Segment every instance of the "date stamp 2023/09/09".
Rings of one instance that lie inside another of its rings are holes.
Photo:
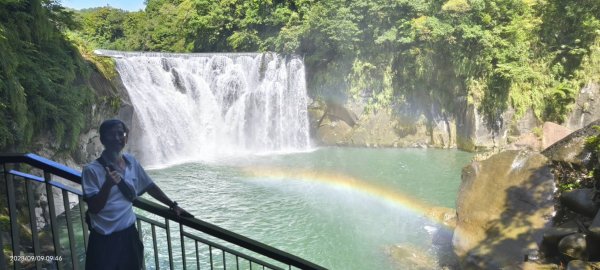
[[[47,262],[58,261],[62,261],[62,256],[41,256],[23,255],[20,255],[16,256],[10,256],[10,261],[13,262],[22,262],[41,261]]]

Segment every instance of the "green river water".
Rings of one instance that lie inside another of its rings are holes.
[[[332,147],[302,153],[266,155],[226,159],[210,162],[182,164],[166,168],[147,170],[156,183],[172,198],[198,218],[293,254],[331,269],[411,269],[411,265],[400,265],[391,258],[388,251],[391,246],[407,244],[421,248],[431,256],[435,256],[435,251],[431,246],[431,229],[436,227],[436,222],[426,218],[421,211],[395,198],[408,198],[418,204],[434,206],[453,207],[459,186],[461,169],[472,158],[472,154],[455,150],[338,148]],[[149,253],[147,267],[153,269],[153,254]],[[151,252],[153,244],[145,239],[146,252]],[[196,269],[195,261],[188,260],[187,265]],[[167,265],[166,258],[161,258],[161,268]],[[161,240],[158,248],[165,249]]]

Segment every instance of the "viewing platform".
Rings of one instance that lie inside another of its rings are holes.
[[[87,206],[83,201],[81,187],[81,172],[34,154],[0,154],[0,162],[2,166],[2,175],[0,181],[0,217],[7,214],[8,218],[0,218],[0,247],[4,247],[4,256],[0,256],[0,269],[84,269],[89,230],[84,219]],[[139,197],[133,203],[137,218],[136,223],[140,236],[145,244],[145,269],[319,269],[327,269],[316,264],[278,249],[195,218],[178,217],[166,207]],[[47,201],[40,200],[44,195]]]

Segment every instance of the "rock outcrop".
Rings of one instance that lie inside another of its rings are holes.
[[[467,269],[499,269],[503,267],[515,267],[522,262],[529,249],[535,249],[542,238],[543,229],[548,226],[553,209],[554,180],[548,165],[548,159],[540,153],[525,151],[508,151],[497,154],[484,161],[474,161],[463,169],[462,181],[457,202],[457,224],[454,234],[453,241],[454,249],[460,260],[461,267]]]
[[[562,139],[556,142],[541,152],[543,154],[553,161],[570,163],[579,165],[583,165],[590,161],[591,156],[589,151],[585,149],[585,139],[591,136],[596,136],[599,132],[592,128],[594,125],[600,125],[600,119],[592,122],[586,127],[571,133]]]
[[[558,263],[580,265],[575,261],[600,258],[600,204],[594,197],[596,192],[593,188],[584,188],[562,193],[556,187],[564,177],[559,171],[556,166],[568,167],[574,170],[592,165],[598,160],[592,160],[591,150],[585,147],[585,139],[591,136],[597,136],[600,132],[591,127],[600,124],[599,119],[559,140],[540,153],[535,151],[526,150],[501,152],[481,161],[474,161],[463,169],[462,181],[457,202],[457,223],[453,238],[453,246],[462,269],[536,269],[535,267],[549,267],[558,269]],[[576,178],[583,174],[589,177],[587,173],[574,174]],[[594,263],[584,263],[585,268]]]
[[[400,104],[387,109],[372,111],[365,110],[365,105],[359,101],[351,101],[344,104],[319,102],[313,103],[309,108],[312,135],[316,142],[323,145],[333,145],[379,147],[422,147],[455,148],[473,152],[512,150],[526,148],[538,151],[547,147],[572,131],[582,128],[600,117],[600,85],[591,82],[582,88],[567,121],[561,125],[541,122],[531,109],[519,116],[510,108],[504,112],[496,123],[487,123],[474,104],[468,104],[465,98],[457,98],[457,112],[443,112],[436,104]]]
[[[575,102],[574,107],[567,120],[565,124],[569,129],[574,130],[580,129],[588,125],[592,122],[600,118],[600,84],[591,82],[584,87],[580,90],[578,97]]]
[[[432,114],[428,117],[424,114],[404,109],[384,109],[368,112],[364,110],[364,105],[352,103],[343,106],[338,104],[317,102],[309,107],[309,111],[312,133],[318,143],[324,145],[383,147],[423,147],[456,148],[456,129],[455,120],[441,113]]]
[[[543,125],[543,129],[542,148],[545,149],[560,140],[572,133],[572,130],[566,127],[564,127],[555,123],[549,122],[545,122]]]

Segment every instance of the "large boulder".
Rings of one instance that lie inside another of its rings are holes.
[[[549,122],[544,122],[543,127],[542,148],[544,149],[564,138],[573,132],[568,128],[555,123]]]
[[[324,118],[319,127],[317,131],[317,135],[321,143],[328,145],[347,145],[347,141],[352,131],[352,127],[345,122],[340,120],[333,120],[329,118]]]
[[[590,159],[591,155],[590,151],[585,146],[585,141],[587,137],[598,135],[599,132],[592,127],[596,125],[600,125],[600,120],[596,120],[587,125],[586,127],[578,130],[561,139],[542,151],[542,154],[549,158],[550,160],[554,161],[580,165],[584,165],[591,161]]]
[[[505,150],[512,150],[529,149],[535,151],[540,151],[541,149],[541,143],[538,137],[533,133],[527,133],[519,135],[514,141],[509,141],[510,143],[506,148]]]
[[[512,268],[520,266],[525,256],[529,250],[537,248],[542,239],[543,229],[549,225],[549,220],[554,210],[553,204],[554,180],[546,157],[538,153],[525,151],[504,151],[480,162],[474,161],[463,169],[462,176],[462,181],[457,202],[457,225],[453,239],[453,244],[455,252],[459,258],[461,266],[466,269],[489,269]]]

